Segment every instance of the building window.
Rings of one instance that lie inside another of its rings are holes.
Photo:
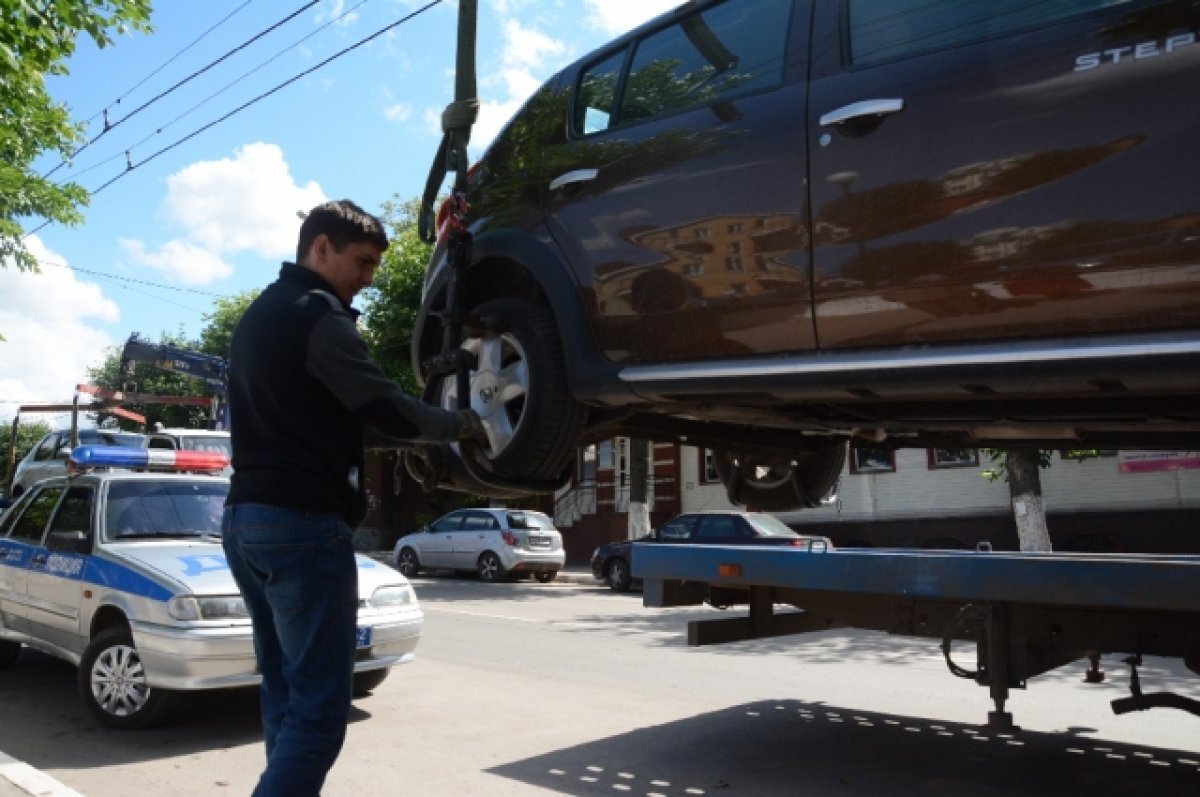
[[[599,442],[598,449],[598,469],[603,470],[611,470],[614,466],[614,445],[612,440]]]
[[[979,463],[978,451],[974,449],[927,449],[929,469],[937,469],[967,467],[978,467]]]
[[[597,447],[593,444],[582,448],[579,452],[578,470],[579,480],[580,483],[594,483],[596,478],[596,465]]]
[[[737,234],[743,231],[743,224],[739,222],[737,223],[728,224],[727,231],[730,234]]]
[[[719,483],[720,479],[716,469],[713,450],[709,449],[701,449],[702,455],[700,462],[699,482],[703,484],[708,483]]]
[[[741,272],[744,270],[742,260],[740,256],[725,257],[725,266],[727,271],[736,272]]]
[[[852,446],[850,450],[851,457],[850,470],[851,474],[882,473],[895,472],[895,453],[891,450]]]

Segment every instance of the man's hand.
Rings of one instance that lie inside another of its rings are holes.
[[[459,420],[459,431],[458,436],[460,440],[472,440],[482,446],[486,446],[489,442],[486,428],[480,416],[472,409],[456,410]]]

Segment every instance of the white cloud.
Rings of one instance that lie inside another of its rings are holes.
[[[205,285],[230,276],[234,269],[218,255],[203,247],[183,240],[171,240],[154,250],[148,250],[140,240],[120,239],[119,244],[131,261],[154,269],[170,279],[189,285]]]
[[[233,158],[196,162],[167,178],[168,190],[162,209],[169,220],[181,226],[194,244],[215,254],[251,252],[269,260],[293,256],[299,223],[296,211],[306,211],[327,199],[317,182],[296,185],[279,146],[260,142],[238,147]]]
[[[501,66],[494,74],[480,80],[484,86],[492,87],[502,98],[498,100],[481,102],[480,112],[472,133],[472,156],[477,155],[494,139],[504,125],[530,96],[536,91],[549,75],[548,60],[565,54],[567,50],[565,44],[533,28],[524,26],[517,19],[508,19],[503,26],[504,45],[500,55]]]
[[[613,37],[624,33],[656,16],[682,4],[682,0],[583,0],[586,11],[585,19],[587,24]]]
[[[5,297],[0,307],[0,333],[6,340],[0,343],[0,399],[0,418],[12,418],[19,402],[70,401],[76,384],[86,381],[86,369],[102,362],[105,348],[115,344],[99,325],[118,322],[120,314],[116,303],[104,295],[100,287],[69,268],[62,257],[47,249],[38,236],[31,236],[25,244],[43,265],[40,273],[19,272],[11,262],[0,268],[0,296]]]
[[[385,107],[383,111],[384,117],[390,121],[402,123],[407,122],[412,114],[412,107],[406,103],[397,103]]]

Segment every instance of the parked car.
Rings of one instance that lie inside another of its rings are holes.
[[[449,570],[477,573],[482,581],[493,582],[530,573],[541,583],[552,582],[566,561],[561,534],[549,517],[541,512],[519,509],[488,508],[483,509],[462,509],[451,512],[418,531],[401,537],[394,547],[392,558],[397,569],[406,576],[413,577],[423,570]]]
[[[12,499],[18,498],[40,479],[66,475],[68,458],[72,450],[70,428],[65,428],[48,433],[33,447],[15,468],[11,490]],[[135,448],[145,445],[146,437],[141,434],[107,429],[85,428],[77,430],[77,444],[82,445],[111,445]]]
[[[660,528],[635,540],[622,540],[603,544],[594,550],[590,562],[594,577],[605,581],[614,591],[627,592],[638,581],[632,577],[633,543],[679,543],[725,545],[778,545],[815,550],[833,550],[833,545],[827,536],[798,534],[775,516],[759,512],[709,511],[682,514],[669,521]]]
[[[189,473],[136,472],[106,466],[113,462],[131,464],[131,456],[141,454],[140,468],[149,467],[152,453],[143,449],[82,446],[73,451],[71,461],[86,472],[37,482],[0,518],[0,670],[15,664],[23,644],[78,665],[78,688],[89,711],[105,726],[121,729],[148,727],[168,714],[181,691],[250,686],[260,683],[249,618],[220,543],[220,521],[229,487],[227,478],[190,472],[205,469],[217,471],[225,465],[224,457],[204,452],[177,452],[175,466]],[[409,581],[390,566],[359,556],[358,654],[353,681],[357,697],[379,686],[393,666],[413,659],[424,618]]]
[[[464,222],[472,237],[459,308],[449,308],[448,240],[439,241],[429,265],[410,354],[429,403],[454,406],[459,398],[442,345],[445,320],[464,310],[472,406],[488,423],[487,478],[467,472],[453,450],[426,448],[409,457],[410,470],[427,481],[490,496],[545,489],[570,477],[578,441],[603,435],[682,441],[716,450],[716,469],[733,501],[772,512],[816,505],[837,482],[849,440],[880,448],[1200,448],[1200,199],[1193,174],[1195,133],[1200,127],[1200,6],[1191,0],[1087,1],[1052,3],[946,0],[903,4],[798,0],[695,0],[638,28],[572,63],[537,90],[470,170]]]

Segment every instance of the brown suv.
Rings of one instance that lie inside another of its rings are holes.
[[[616,434],[683,441],[720,450],[717,467],[733,498],[772,511],[814,504],[840,474],[847,440],[885,447],[1200,448],[1200,5],[1190,0],[842,0],[727,0],[688,3],[583,58],[544,84],[472,169],[467,222],[474,242],[464,280],[471,405],[485,415],[491,435],[481,463],[512,493],[562,482],[579,442]],[[446,248],[440,244],[429,269],[412,355],[431,402],[455,406],[458,390],[445,368]],[[430,480],[502,495],[463,473],[456,457],[428,449],[413,468]]]

